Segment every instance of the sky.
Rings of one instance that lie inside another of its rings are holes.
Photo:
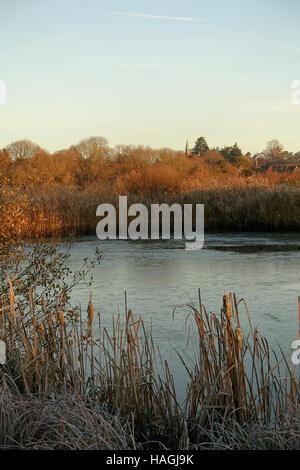
[[[182,150],[188,137],[191,147],[198,136],[205,136],[210,147],[237,144],[246,152],[255,153],[264,149],[269,140],[277,138],[288,151],[300,151],[300,105],[292,102],[292,83],[300,78],[299,0],[147,0],[9,0],[0,0],[0,80],[6,83],[6,104],[0,104],[0,149],[15,140],[27,138],[52,151],[68,147],[90,136],[99,135],[107,138],[111,147],[120,144],[147,145],[155,148],[166,147]]]

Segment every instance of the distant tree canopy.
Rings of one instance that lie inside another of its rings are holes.
[[[296,160],[298,163],[300,156],[300,152],[295,153],[284,150],[284,146],[276,139],[271,139],[267,144],[266,148],[263,152],[259,153],[253,157],[263,164],[264,160],[266,165],[270,165],[273,163],[294,163]]]
[[[288,163],[288,162],[292,163],[298,160],[300,153],[298,152],[295,153],[284,150],[284,146],[276,139],[273,139],[268,142],[265,150],[261,153],[255,155],[256,159],[258,157],[260,161],[266,160],[265,164],[280,163]]]
[[[221,149],[220,152],[226,160],[230,162],[230,163],[234,163],[236,158],[236,157],[240,157],[242,156],[242,152],[240,148],[238,146],[236,142],[233,146],[226,146]]]
[[[246,158],[242,156],[237,156],[232,158],[231,164],[239,168],[241,177],[242,176],[250,176],[253,174],[250,161]]]
[[[7,152],[8,152],[11,159],[13,160],[33,158],[34,157],[39,153],[42,152],[46,153],[45,152],[40,146],[27,139],[22,139],[24,140],[15,141],[6,147]]]
[[[94,136],[83,140],[69,148],[60,150],[50,154],[34,143],[29,140],[20,140],[12,143],[0,151],[0,180],[14,187],[21,187],[26,190],[64,187],[82,189],[98,187],[103,191],[114,191],[119,194],[125,194],[161,191],[184,191],[194,188],[204,187],[210,181],[216,181],[220,184],[227,180],[250,176],[254,174],[259,176],[262,171],[252,168],[253,162],[249,155],[243,155],[237,143],[231,146],[208,148],[205,137],[199,137],[195,143],[194,154],[189,158],[181,151],[172,150],[168,148],[154,149],[145,146],[119,145],[115,147],[110,147],[106,139],[100,136]],[[283,146],[278,141],[274,140],[269,142],[266,151],[283,162],[294,161],[300,156],[300,152],[293,155],[283,150]],[[273,166],[273,159],[263,159],[264,155],[259,153],[258,167]]]
[[[108,141],[104,137],[98,136],[93,136],[86,139],[81,140],[77,145],[71,147],[71,149],[75,149],[82,158],[87,159],[93,159],[101,157],[107,154],[108,146]]]
[[[274,160],[281,160],[283,157],[284,146],[276,139],[271,139],[267,144],[267,146],[263,153],[267,156],[266,157],[270,158]]]
[[[226,161],[235,167],[237,167],[241,176],[251,176],[252,172],[251,167],[251,159],[249,158],[243,157],[242,150],[238,147],[237,143],[231,146],[224,146],[221,150],[217,147],[210,150],[207,144],[205,137],[200,137],[196,140],[194,148],[192,153],[200,157],[207,163],[211,165],[217,166],[224,171],[226,171]]]
[[[204,161],[210,164],[218,164],[222,161],[224,161],[224,157],[223,156],[219,151],[215,150],[209,150],[203,153],[202,157],[204,160]]]
[[[250,152],[244,157],[242,151],[238,146],[236,142],[233,146],[226,146],[221,149],[220,153],[224,158],[227,161],[232,165],[238,168],[241,176],[251,176],[252,174]]]
[[[205,137],[199,137],[196,141],[192,152],[194,155],[201,156],[206,152],[209,151],[209,148],[206,141]]]

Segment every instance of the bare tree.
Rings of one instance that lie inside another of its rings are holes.
[[[27,139],[22,139],[24,140],[15,141],[6,147],[7,152],[8,151],[9,155],[12,160],[32,158],[33,157],[38,153],[42,151],[41,147],[38,145]]]
[[[276,158],[281,156],[283,152],[284,146],[276,139],[274,139],[268,142],[266,150],[264,152],[266,156],[268,156],[272,158]]]
[[[107,154],[108,150],[108,141],[104,137],[98,136],[94,136],[80,141],[75,147],[78,153],[82,158],[89,159],[95,158],[99,156],[103,156],[103,154]]]

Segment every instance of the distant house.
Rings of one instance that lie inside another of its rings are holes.
[[[263,154],[258,154],[254,156],[253,163],[253,170],[260,172],[264,172],[270,169],[274,171],[281,172],[287,172],[287,171],[291,172],[300,167],[300,160],[290,161],[285,158],[281,160],[277,161],[269,156],[262,153]]]
[[[252,163],[254,169],[257,168],[261,168],[265,166],[270,158],[269,156],[262,152],[253,156]]]
[[[291,172],[295,170],[296,169],[300,168],[300,162],[288,163],[289,162],[284,163],[280,163],[274,163],[269,166],[269,168],[271,167],[273,171],[281,172],[285,172],[287,171]]]

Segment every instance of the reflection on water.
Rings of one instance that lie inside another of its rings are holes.
[[[220,234],[206,235],[205,248],[199,251],[184,251],[184,242],[172,240],[166,241],[99,241],[96,237],[84,237],[77,239],[71,250],[71,264],[73,268],[80,267],[83,258],[92,254],[97,245],[103,252],[103,262],[94,271],[93,302],[99,309],[104,324],[110,325],[111,315],[119,312],[124,315],[124,292],[127,291],[128,305],[136,316],[142,314],[147,327],[152,327],[153,336],[156,342],[172,363],[174,374],[180,369],[174,349],[185,350],[187,337],[185,330],[185,320],[189,312],[188,304],[199,305],[198,288],[201,289],[202,300],[208,311],[220,311],[223,293],[235,292],[238,298],[245,297],[253,324],[270,340],[270,344],[277,349],[277,340],[285,351],[289,351],[291,343],[296,338],[298,327],[298,295],[300,295],[300,234],[247,234]],[[88,285],[83,284],[76,287],[72,295],[73,302],[80,303],[85,312],[89,297]],[[247,319],[243,307],[241,307],[242,324],[247,328]],[[172,320],[172,310],[177,306],[174,318]]]

